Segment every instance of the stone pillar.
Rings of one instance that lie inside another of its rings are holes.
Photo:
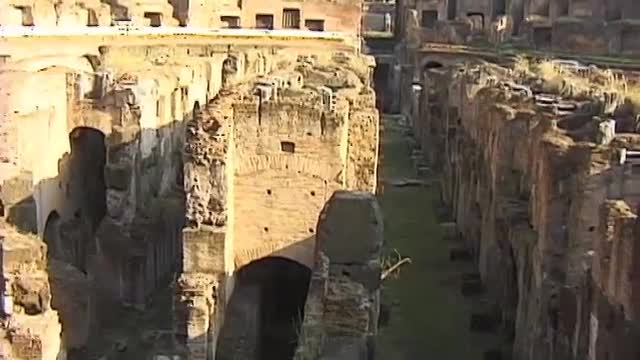
[[[223,120],[232,110],[230,99],[226,98],[218,103],[208,104],[206,109],[196,107],[193,111],[193,120],[188,123],[184,163],[186,202],[186,226],[183,230],[183,259],[182,274],[178,281],[175,308],[175,325],[178,342],[187,347],[189,360],[210,360],[215,354],[215,345],[220,324],[215,322],[222,314],[216,310],[217,293],[224,293],[218,285],[232,269],[232,261],[229,257],[230,239],[227,239],[227,203],[230,178],[227,174],[228,152],[227,133],[231,129],[226,127]]]

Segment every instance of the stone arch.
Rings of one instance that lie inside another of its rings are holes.
[[[291,359],[295,350],[300,325],[304,315],[304,309],[312,270],[286,258],[278,257],[267,257],[251,262],[236,271],[235,286],[226,307],[225,316],[218,343],[217,358],[222,360],[234,358]],[[281,296],[284,292],[288,296]]]
[[[43,239],[47,247],[47,257],[59,259],[63,259],[61,251],[61,240],[60,231],[61,219],[57,211],[54,210],[49,214],[45,223],[43,234]]]
[[[37,72],[55,66],[69,69],[81,73],[93,73],[94,71],[92,64],[86,56],[56,56],[52,55],[48,56],[31,57],[27,59],[19,60],[6,64],[6,70],[15,71]]]

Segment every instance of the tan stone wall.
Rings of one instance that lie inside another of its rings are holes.
[[[289,104],[265,104],[259,119],[254,104],[235,107],[234,117],[239,120],[235,124],[236,160],[235,192],[234,197],[236,220],[234,227],[236,266],[241,266],[253,260],[278,251],[298,255],[305,265],[312,267],[312,254],[317,216],[325,203],[334,191],[342,187],[341,173],[344,167],[341,151],[342,138],[347,135],[344,126],[338,122],[345,115],[324,116],[322,112],[312,108],[313,103]],[[292,142],[295,146],[294,153],[283,152],[281,142]]]

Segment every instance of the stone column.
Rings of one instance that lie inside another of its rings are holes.
[[[193,120],[187,124],[187,131],[184,164],[186,203],[186,226],[183,230],[183,262],[182,273],[178,281],[175,308],[175,323],[178,342],[185,346],[190,360],[211,359],[215,353],[215,345],[220,324],[214,322],[222,316],[216,307],[218,286],[232,267],[228,258],[230,239],[227,239],[227,203],[230,179],[227,174],[228,150],[227,136],[230,132],[224,121],[232,111],[230,96],[209,105],[204,109],[197,107],[193,110]]]

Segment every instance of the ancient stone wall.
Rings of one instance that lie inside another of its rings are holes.
[[[374,338],[377,333],[380,302],[381,254],[383,242],[383,228],[382,215],[374,196],[370,193],[338,191],[333,195],[321,213],[318,223],[318,239],[314,270],[311,281],[295,359],[369,359],[375,353]]]
[[[234,270],[266,256],[284,257],[309,267],[313,266],[315,243],[315,223],[322,208],[333,192],[342,188],[375,192],[378,133],[378,116],[370,80],[373,65],[368,58],[348,53],[336,52],[273,56],[266,66],[252,66],[242,81],[234,81],[241,75],[240,60],[235,56],[225,60],[222,89],[218,95],[195,112],[194,120],[188,123],[185,153],[185,180],[187,215],[187,227],[183,233],[184,263],[176,304],[178,333],[183,335],[191,357],[200,358],[213,352],[222,322],[236,322],[224,310],[232,292]]]
[[[628,0],[611,1],[569,0],[521,0],[517,1],[497,0],[473,1],[452,1],[422,1],[412,5],[403,4],[399,11],[407,17],[406,26],[397,30],[409,46],[420,48],[426,43],[445,43],[474,46],[485,48],[488,42],[497,46],[508,44],[519,48],[532,48],[592,55],[622,55],[634,57],[638,55],[638,44],[631,35],[638,31],[636,6]]]
[[[65,345],[61,338],[62,330],[57,311],[51,308],[51,292],[47,271],[46,247],[36,236],[21,234],[12,226],[0,218],[0,279],[3,283],[0,289],[2,293],[0,319],[0,357],[8,359],[65,359]]]
[[[474,255],[485,287],[494,308],[490,311],[506,332],[513,334],[513,356],[519,359],[544,359],[552,357],[579,359],[633,359],[640,351],[631,339],[637,337],[638,325],[635,308],[637,287],[634,277],[638,264],[635,208],[639,199],[630,185],[637,180],[633,172],[635,154],[637,135],[629,133],[628,123],[639,110],[632,100],[623,106],[625,94],[620,89],[607,92],[599,84],[608,74],[593,68],[586,73],[578,67],[544,62],[524,68],[508,69],[486,63],[425,71],[421,105],[414,122],[419,142],[431,152],[432,167],[443,172],[443,199],[456,222],[460,237]],[[556,71],[574,84],[571,93],[564,91],[562,96],[556,80],[548,75]],[[448,89],[436,84],[449,83]],[[629,274],[623,280],[619,274]]]

